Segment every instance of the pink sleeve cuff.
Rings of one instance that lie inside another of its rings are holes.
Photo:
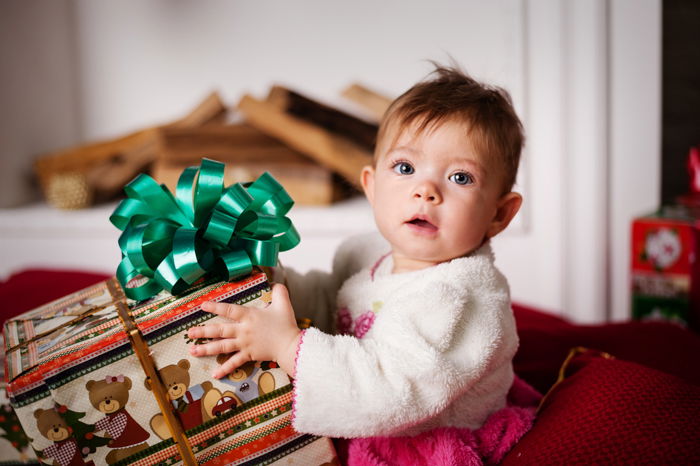
[[[296,352],[294,363],[294,372],[292,380],[293,387],[292,396],[292,415],[291,422],[293,428],[296,415],[296,401],[297,393],[296,380],[298,360],[301,348],[306,331],[307,330],[302,330]]]

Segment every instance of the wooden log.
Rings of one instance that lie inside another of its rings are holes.
[[[45,198],[50,205],[63,209],[80,209],[111,198],[120,192],[122,187],[140,171],[146,168],[155,159],[155,128],[150,128],[110,141],[96,143],[59,152],[37,160],[35,164],[35,171]]]
[[[221,120],[227,110],[218,94],[214,92],[209,95],[184,117],[167,124],[144,129],[113,139],[91,143],[46,154],[38,158],[34,164],[35,172],[44,194],[51,193],[49,203],[60,208],[77,208],[86,207],[89,203],[109,198],[117,194],[123,185],[155,159],[157,146],[157,130],[163,127],[183,128],[203,125]],[[66,177],[73,180],[78,176],[85,180],[79,184],[89,187],[93,192],[78,196],[81,199],[87,199],[88,204],[76,202],[73,189],[56,188],[68,185],[60,177]],[[66,199],[62,200],[61,190],[66,192]]]
[[[195,128],[164,128],[158,131],[158,159],[168,164],[197,164],[203,156],[226,162],[238,163],[258,161],[262,159],[269,162],[287,161],[304,163],[312,160],[293,150],[276,139],[245,123],[224,125],[211,125]]]
[[[342,96],[358,104],[370,113],[377,121],[381,121],[385,112],[393,100],[358,83],[353,83],[341,92]]]
[[[156,136],[156,131],[162,126],[156,126],[134,132],[118,138],[82,145],[46,154],[38,159],[35,164],[36,171],[41,183],[57,172],[74,170],[81,171],[97,162],[108,158],[121,156],[127,158],[132,151],[141,152],[144,146],[153,146]],[[168,127],[187,127],[200,126],[215,120],[226,112],[226,108],[217,93],[212,93],[206,98],[186,116],[163,126]]]
[[[346,184],[330,171],[314,162],[308,161],[297,163],[286,161],[261,161],[259,162],[226,163],[224,179],[226,186],[238,182],[248,182],[254,180],[267,170],[276,178],[298,205],[327,205],[347,197],[353,193]],[[184,169],[193,164],[172,164],[166,163],[159,159],[153,166],[152,175],[158,182],[166,185],[174,192],[180,175]]]
[[[327,168],[320,165],[314,160],[301,154],[278,140],[245,123],[225,125],[209,125],[197,128],[164,128],[159,131],[159,155],[153,166],[152,173],[156,180],[174,189],[179,175],[185,167],[199,164],[203,155],[225,163],[225,184],[250,181],[258,177],[265,171],[269,171],[285,188],[297,203],[303,205],[326,205],[348,196],[350,192],[345,184]]]
[[[34,168],[41,185],[45,186],[54,175],[64,172],[84,172],[95,164],[112,157],[117,157],[121,154],[130,152],[149,143],[155,136],[153,127],[148,129],[140,130],[112,140],[97,142],[58,151],[43,155],[35,161]]]
[[[348,139],[371,152],[374,148],[378,126],[374,123],[368,122],[342,111],[311,99],[299,93],[281,86],[273,86],[266,99],[276,107],[285,111],[289,114],[310,122]]]
[[[318,125],[283,111],[274,104],[256,99],[249,95],[244,95],[238,104],[238,108],[245,116],[248,123],[269,135],[278,139],[292,148],[308,156],[337,173],[354,186],[361,190],[360,175],[363,166],[371,164],[372,154],[370,150],[355,143]]]
[[[227,109],[217,91],[211,93],[184,117],[173,122],[165,127],[195,127],[210,124],[220,123],[225,117],[227,113]]]
[[[102,161],[96,164],[89,169],[85,175],[88,186],[92,189],[95,202],[107,200],[122,190],[124,186],[134,178],[139,173],[147,170],[155,158],[157,149],[156,138],[153,138],[142,145],[133,148],[126,156],[112,157]]]

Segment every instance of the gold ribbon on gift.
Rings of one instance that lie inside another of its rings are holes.
[[[188,466],[196,466],[197,463],[192,449],[182,427],[173,410],[165,386],[159,376],[154,363],[150,355],[149,347],[140,331],[133,320],[127,304],[127,298],[122,288],[116,278],[111,278],[104,283],[112,299],[109,304],[94,307],[86,310],[75,318],[49,330],[41,333],[6,350],[6,354],[15,351],[68,326],[75,325],[107,307],[114,306],[123,328],[129,339],[131,346],[139,361],[145,374],[149,379],[153,394],[164,417],[167,426],[182,458],[184,464]]]
[[[77,315],[72,319],[50,329],[35,335],[28,339],[20,342],[10,348],[6,349],[5,353],[8,354],[46,337],[57,331],[67,327],[76,325],[96,313],[104,310],[109,307],[114,305],[114,297],[112,296],[113,300],[106,304],[92,307],[84,311]],[[112,277],[104,282],[109,292],[111,286],[119,287],[116,277]],[[7,321],[22,321],[22,318],[12,318]],[[52,302],[46,306],[53,306]],[[90,288],[97,286],[93,284]],[[122,291],[121,296],[125,295]]]
[[[184,464],[188,466],[196,466],[197,462],[190,444],[179,421],[176,417],[165,387],[152,360],[148,346],[140,331],[134,322],[130,313],[123,290],[116,281],[109,281],[107,285],[111,295],[115,298],[116,311],[130,340],[132,348],[137,356],[144,372],[150,381],[152,392],[164,417],[166,424],[179,451]]]
[[[11,347],[4,352],[7,354],[20,349],[45,337],[50,335],[58,330],[75,325],[92,315],[103,310],[109,306],[114,305],[111,302],[109,305],[97,306],[86,311],[73,319],[62,324],[40,333]]]

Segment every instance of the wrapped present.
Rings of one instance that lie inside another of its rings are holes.
[[[268,190],[259,183],[223,190],[216,175],[222,167],[205,161],[200,168],[182,175],[192,190],[179,189],[177,198],[161,187],[138,178],[126,189],[129,196],[116,210],[112,220],[125,231],[120,240],[123,256],[116,278],[102,282],[6,321],[4,329],[8,396],[28,441],[41,462],[63,465],[96,464],[269,464],[283,460],[305,465],[334,461],[335,455],[329,439],[294,432],[291,423],[292,385],[286,374],[272,362],[250,362],[219,381],[210,375],[218,363],[216,357],[190,358],[187,346],[204,342],[189,340],[186,332],[191,326],[225,319],[200,309],[205,301],[229,302],[256,307],[268,305],[271,293],[267,276],[258,267],[274,265],[277,251],[293,245],[295,233],[285,214],[291,205],[268,179]]]
[[[682,205],[664,206],[654,213],[634,219],[632,223],[631,266],[632,316],[637,319],[659,319],[668,320],[700,330],[700,262],[696,259],[700,253],[700,230],[698,222],[700,218],[700,209]]]

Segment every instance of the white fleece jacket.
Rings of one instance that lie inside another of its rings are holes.
[[[469,256],[417,271],[391,274],[393,264],[388,245],[377,235],[352,238],[340,248],[334,261],[333,273],[312,272],[304,276],[288,271],[287,280],[296,314],[311,318],[317,327],[306,330],[298,349],[295,377],[293,427],[299,431],[328,436],[349,438],[379,436],[412,435],[441,426],[454,426],[475,429],[481,426],[488,416],[505,405],[505,398],[513,379],[512,361],[518,341],[506,280],[495,267],[491,246],[486,244]],[[325,333],[343,331],[346,335]]]

